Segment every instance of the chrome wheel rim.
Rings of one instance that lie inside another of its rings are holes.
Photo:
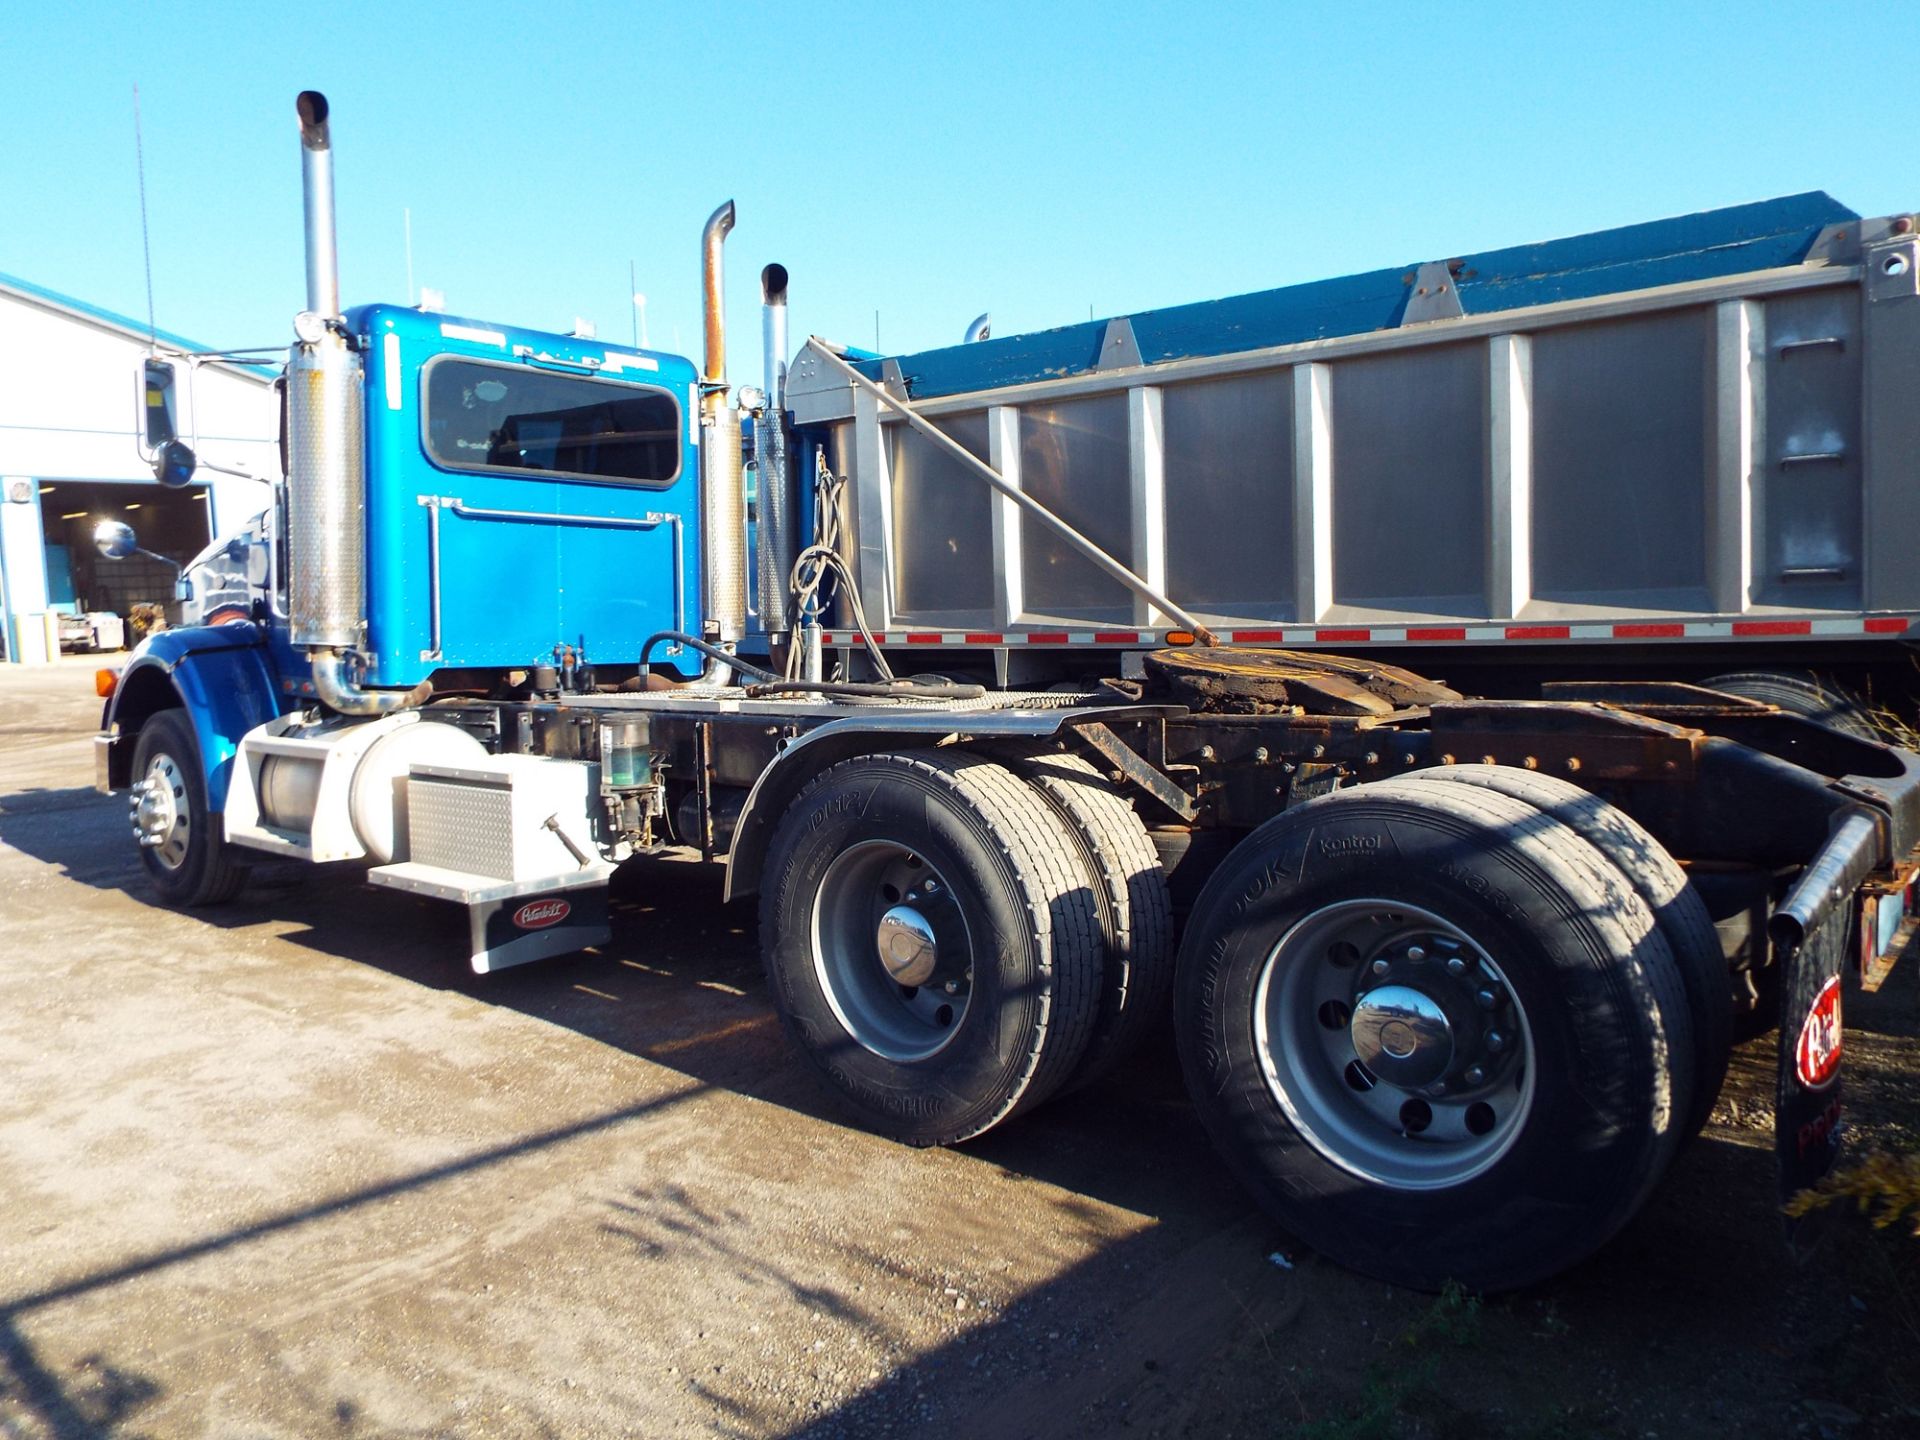
[[[1370,1183],[1405,1190],[1437,1189],[1465,1183],[1497,1163],[1523,1131],[1534,1100],[1533,1043],[1526,1015],[1498,963],[1468,935],[1431,911],[1385,899],[1360,899],[1322,907],[1297,922],[1277,943],[1262,967],[1253,1002],[1256,1047],[1269,1089],[1295,1129],[1330,1162]]]
[[[172,756],[163,753],[154,755],[141,782],[133,788],[131,814],[132,825],[139,844],[153,855],[158,864],[168,871],[178,871],[187,861],[192,816],[185,775]]]
[[[854,845],[836,858],[821,879],[812,910],[812,951],[816,975],[830,1009],[851,1038],[871,1053],[902,1064],[925,1060],[942,1050],[959,1030],[971,1002],[973,949],[964,917],[943,876],[917,852],[893,842],[877,840]]]

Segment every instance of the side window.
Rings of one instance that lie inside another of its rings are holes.
[[[679,403],[669,391],[607,379],[559,375],[526,367],[440,356],[426,366],[423,440],[429,457],[445,469],[525,472],[610,483],[660,486],[672,482],[679,473],[681,458]]]

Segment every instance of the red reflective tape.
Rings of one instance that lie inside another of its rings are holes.
[[[1065,632],[1031,632],[1025,638],[1029,644],[1065,644],[1069,642],[1069,635]]]
[[[1812,633],[1812,622],[1808,620],[1793,621],[1733,621],[1732,632],[1735,636],[1769,636],[1808,635]]]
[[[1903,633],[1910,628],[1910,621],[1903,617],[1875,617],[1866,619],[1863,627],[1866,633]]]
[[[1230,640],[1235,643],[1284,642],[1284,632],[1279,629],[1259,629],[1255,630],[1235,630],[1230,633]]]
[[[1465,627],[1410,627],[1406,632],[1407,641],[1464,641],[1466,637]]]
[[[1094,633],[1094,642],[1099,643],[1114,643],[1131,644],[1139,642],[1139,633],[1135,631],[1102,631]]]
[[[965,635],[965,643],[973,645],[999,645],[1005,643],[1005,637],[1000,633],[970,632]]]
[[[1505,638],[1509,640],[1531,640],[1564,639],[1570,638],[1570,626],[1538,625],[1517,625],[1505,627]]]
[[[1315,635],[1316,641],[1320,643],[1364,642],[1370,639],[1371,631],[1363,628],[1344,628],[1316,629]]]
[[[1623,623],[1612,626],[1612,633],[1615,638],[1683,638],[1685,633],[1684,623]]]
[[[940,644],[943,638],[941,632],[907,632],[905,636],[906,644]]]

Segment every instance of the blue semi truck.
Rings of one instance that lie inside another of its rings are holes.
[[[608,940],[607,879],[627,859],[677,849],[725,863],[728,897],[757,896],[770,996],[793,1043],[855,1120],[910,1144],[956,1144],[1123,1065],[1170,1012],[1194,1103],[1230,1166],[1282,1224],[1344,1264],[1408,1285],[1520,1286],[1591,1254],[1626,1222],[1709,1115],[1737,1024],[1779,1018],[1779,1162],[1788,1191],[1822,1175],[1841,1143],[1842,991],[1879,980],[1905,938],[1920,836],[1920,757],[1880,740],[1846,694],[1902,655],[1913,581],[1880,553],[1913,507],[1920,318],[1911,217],[1861,221],[1821,195],[904,358],[786,339],[786,272],[764,270],[766,391],[728,382],[721,278],[731,203],[703,231],[704,357],[692,359],[337,296],[330,111],[313,91],[299,96],[309,288],[283,374],[285,475],[272,508],[195,569],[200,624],[149,636],[117,679],[97,746],[100,788],[124,792],[146,875],[168,904],[229,900],[260,857],[363,866],[369,882],[464,906],[474,969],[488,972]],[[170,424],[171,363],[149,359],[145,429],[162,479],[183,480],[195,461]],[[1613,506],[1643,522],[1626,538],[1595,521]],[[1422,649],[1449,665],[1453,686],[1411,668]]]

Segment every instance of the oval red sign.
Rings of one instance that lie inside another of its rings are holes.
[[[1831,1081],[1838,1069],[1842,1058],[1843,1038],[1840,977],[1830,978],[1811,1006],[1801,1029],[1796,1048],[1796,1068],[1801,1084],[1816,1090]]]
[[[513,914],[513,923],[520,929],[534,929],[545,928],[565,920],[570,913],[570,902],[564,899],[547,899],[526,903]]]

